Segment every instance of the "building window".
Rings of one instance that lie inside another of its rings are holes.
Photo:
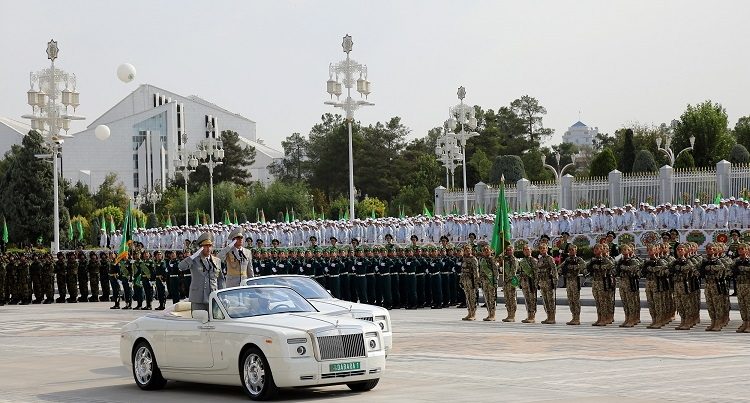
[[[133,169],[138,170],[139,166],[139,161],[138,154],[133,154],[133,163],[134,161]]]
[[[137,172],[136,172],[134,173],[133,174],[133,186],[135,189],[139,189],[139,176]]]

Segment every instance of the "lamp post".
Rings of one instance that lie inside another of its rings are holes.
[[[468,195],[466,179],[466,144],[468,139],[479,135],[475,130],[477,126],[477,120],[475,116],[474,108],[463,103],[466,93],[466,89],[462,86],[458,88],[457,95],[460,101],[458,105],[450,108],[450,118],[447,120],[446,125],[451,134],[461,146],[461,161],[463,176],[464,210],[464,214],[468,214]],[[456,130],[460,124],[460,131]]]
[[[571,155],[571,162],[567,164],[560,169],[560,164],[561,156],[559,152],[555,152],[556,168],[546,163],[546,155],[542,154],[541,159],[543,166],[549,169],[553,172],[555,176],[555,180],[558,187],[558,208],[562,206],[562,188],[561,177],[566,169],[570,167],[575,165],[575,161],[579,154]]]
[[[343,39],[342,45],[344,53],[346,53],[346,59],[337,63],[331,63],[329,66],[329,78],[327,82],[327,91],[331,98],[335,95],[337,99],[336,101],[325,101],[324,104],[329,105],[343,109],[346,113],[346,117],[348,125],[348,145],[349,167],[349,215],[350,221],[354,221],[354,206],[355,202],[353,164],[352,125],[355,110],[362,106],[372,106],[374,104],[365,100],[353,100],[351,96],[351,90],[355,85],[358,92],[366,99],[370,92],[370,82],[367,80],[368,76],[367,66],[359,63],[349,57],[353,47],[352,37],[347,34]],[[342,93],[342,84],[347,90],[347,98],[339,102],[339,98]],[[356,74],[359,78],[355,79]]]
[[[674,164],[679,155],[686,151],[693,150],[695,140],[695,136],[690,136],[689,140],[690,142],[690,146],[683,149],[675,155],[674,151],[671,148],[671,143],[674,137],[674,130],[679,122],[673,119],[669,127],[663,123],[661,126],[661,130],[664,135],[664,139],[660,136],[656,137],[657,148],[667,156],[670,161],[670,166],[674,167]],[[662,148],[662,144],[664,144],[664,148]]]
[[[53,167],[53,215],[54,235],[52,252],[60,251],[59,214],[58,164],[62,154],[62,146],[64,139],[74,137],[67,134],[72,120],[82,120],[86,118],[68,113],[68,108],[72,107],[74,113],[79,104],[79,94],[76,90],[76,76],[55,67],[55,61],[59,53],[59,49],[55,40],[49,40],[46,52],[51,63],[51,67],[30,74],[30,89],[27,93],[27,102],[32,108],[32,114],[23,115],[22,118],[31,120],[31,128],[41,134],[51,152]]]
[[[443,164],[446,170],[446,188],[450,189],[454,187],[454,171],[456,167],[461,166],[459,161],[462,160],[462,156],[460,147],[458,147],[455,137],[447,132],[447,122],[446,125],[446,134],[438,138],[437,146],[435,147],[435,151],[438,161]]]
[[[154,215],[156,215],[155,206],[157,202],[161,200],[161,193],[155,190],[156,189],[151,189],[146,195],[146,199],[151,203],[152,203],[153,210],[152,211]]]
[[[198,149],[197,153],[200,164],[205,166],[209,169],[210,183],[210,196],[211,224],[215,223],[214,206],[213,175],[214,169],[221,164],[224,157],[224,153],[222,141],[216,138],[216,128],[212,122],[213,118],[209,117],[206,127],[207,137],[198,144]]]
[[[177,171],[180,172],[184,180],[185,204],[185,225],[189,225],[189,219],[188,192],[187,185],[190,173],[195,172],[198,165],[198,160],[193,153],[189,152],[186,147],[187,145],[187,133],[182,133],[179,146],[177,152],[177,157],[174,161],[174,166]]]

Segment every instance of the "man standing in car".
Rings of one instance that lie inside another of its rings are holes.
[[[252,255],[251,251],[243,246],[243,241],[244,235],[241,227],[236,227],[230,234],[231,243],[218,252],[218,257],[227,264],[227,287],[233,287],[243,285],[245,280],[249,277],[255,276],[252,269]]]
[[[223,276],[220,259],[212,255],[212,251],[213,241],[210,233],[206,232],[201,235],[198,239],[199,250],[181,261],[178,267],[182,271],[190,270],[192,279],[189,294],[189,300],[191,303],[191,310],[208,310],[208,300],[210,293],[218,289],[219,278]]]

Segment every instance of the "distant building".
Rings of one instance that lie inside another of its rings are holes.
[[[578,121],[570,127],[568,129],[564,134],[562,138],[563,143],[571,143],[580,146],[592,146],[592,143],[598,133],[598,127],[591,128],[580,121]]]
[[[10,150],[13,145],[22,143],[23,138],[31,129],[30,125],[8,118],[0,117],[0,159],[2,159],[6,153]]]
[[[108,173],[113,171],[123,181],[129,194],[135,194],[139,191],[156,187],[164,188],[168,179],[174,178],[177,173],[174,164],[182,134],[187,134],[187,149],[195,152],[197,143],[207,137],[206,124],[210,117],[215,123],[217,137],[224,129],[237,132],[243,145],[256,147],[255,163],[249,168],[253,180],[269,184],[273,179],[267,168],[275,160],[283,158],[283,153],[256,141],[256,122],[196,96],[183,96],[145,83],[94,121],[83,131],[66,140],[63,147],[63,175],[74,182],[79,180],[87,184],[94,190],[101,184]],[[99,141],[93,133],[98,125],[108,125],[111,133],[109,140]]]

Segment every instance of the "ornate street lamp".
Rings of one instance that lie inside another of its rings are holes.
[[[695,141],[695,136],[691,136],[689,139],[690,143],[690,147],[684,148],[675,155],[674,151],[671,148],[671,144],[674,137],[674,131],[679,123],[680,122],[673,119],[669,127],[664,123],[660,126],[664,137],[657,136],[656,141],[658,150],[664,153],[668,158],[670,162],[670,166],[674,167],[675,161],[682,153],[693,149]],[[662,148],[662,143],[665,146]]]
[[[215,118],[209,116],[206,128],[207,138],[201,141],[198,145],[197,156],[201,165],[205,166],[209,169],[210,183],[210,196],[211,224],[215,223],[214,201],[213,180],[213,173],[215,168],[223,163],[224,153],[223,144],[221,140],[216,138],[216,128],[214,124]]]
[[[182,133],[180,137],[180,143],[177,152],[177,157],[174,161],[174,166],[177,171],[180,172],[184,180],[185,206],[185,217],[186,225],[190,225],[189,221],[188,190],[187,185],[190,173],[195,172],[196,169],[199,163],[194,153],[188,151],[186,147],[187,143],[187,133]]]
[[[446,126],[453,137],[460,146],[461,154],[460,152],[463,177],[464,209],[464,214],[468,214],[468,196],[466,172],[466,144],[468,139],[480,135],[474,131],[477,127],[477,120],[475,116],[474,108],[463,103],[466,93],[466,89],[462,86],[458,88],[457,95],[460,101],[458,105],[449,108],[450,116],[446,122]]]

